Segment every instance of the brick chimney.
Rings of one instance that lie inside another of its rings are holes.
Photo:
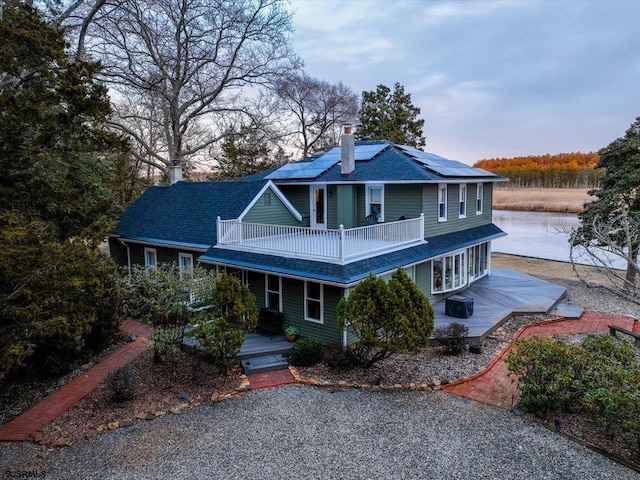
[[[341,175],[350,175],[355,169],[355,158],[354,149],[355,143],[354,136],[352,132],[352,128],[350,123],[343,123],[343,134],[341,140]]]

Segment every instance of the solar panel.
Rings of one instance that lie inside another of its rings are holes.
[[[387,147],[389,145],[386,143],[382,143],[378,144],[356,145],[355,148],[355,160],[361,161],[370,160]]]
[[[298,162],[285,165],[266,176],[267,179],[308,179],[315,178],[334,166],[341,160],[341,147],[335,147],[313,161]],[[389,144],[383,143],[379,144],[356,145],[354,149],[354,156],[355,160],[362,161],[369,160],[386,148]]]
[[[472,167],[461,162],[450,160],[435,154],[422,151],[410,146],[399,145],[398,147],[406,153],[413,157],[417,161],[423,164],[428,169],[436,173],[444,176],[463,177],[476,177],[495,176],[495,174],[482,169]]]

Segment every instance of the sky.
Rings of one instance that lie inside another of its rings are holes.
[[[640,0],[566,1],[559,0],[473,1],[381,0],[291,0],[295,32],[292,36],[293,47],[305,62],[305,70],[309,75],[333,83],[342,82],[360,96],[363,91],[373,91],[380,83],[392,88],[395,82],[402,84],[425,122],[426,151],[469,164],[487,158],[597,151],[623,135],[640,114]]]

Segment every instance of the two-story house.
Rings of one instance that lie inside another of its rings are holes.
[[[336,304],[359,282],[369,275],[387,276],[399,267],[403,268],[433,303],[467,288],[474,282],[490,273],[491,240],[506,234],[492,223],[492,192],[494,183],[507,180],[492,173],[412,148],[383,141],[356,142],[348,130],[342,137],[341,146],[307,159],[234,181],[216,182],[178,182],[169,186],[151,187],[121,216],[110,238],[110,253],[121,265],[144,264],[152,266],[160,262],[176,262],[183,268],[192,268],[194,261],[235,274],[255,295],[258,307],[272,307],[284,313],[286,325],[295,325],[303,335],[319,339],[324,343],[348,343],[354,340],[337,329]]]

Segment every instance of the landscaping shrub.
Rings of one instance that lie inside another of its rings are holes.
[[[212,308],[201,313],[197,317],[198,326],[188,334],[197,339],[203,347],[205,357],[215,365],[220,374],[224,374],[229,372],[237,361],[237,356],[244,341],[246,333],[255,330],[257,322],[257,310],[255,306],[255,298],[247,287],[243,285],[233,276],[223,274],[216,277],[213,295]]]
[[[317,340],[305,337],[297,339],[292,348],[290,362],[292,365],[299,366],[311,365],[320,362],[323,358],[323,344]]]
[[[519,376],[521,399],[521,405],[526,409],[540,415],[548,413],[550,410],[567,411],[579,409],[581,395],[584,389],[584,349],[576,345],[571,345],[547,338],[533,337],[535,338],[517,341],[514,349],[505,358],[509,371]]]
[[[181,345],[184,335],[184,327],[160,327],[155,329],[150,338],[153,342],[153,361],[156,363],[176,361],[182,357],[182,353]]]
[[[447,355],[457,355],[461,353],[464,347],[469,331],[468,327],[456,322],[454,322],[448,325],[438,327],[433,330],[433,338],[443,347],[444,351]]]
[[[349,349],[346,349],[340,345],[330,345],[325,347],[324,348],[323,361],[330,369],[342,370],[352,368],[358,363]]]
[[[340,330],[346,329],[358,339],[351,352],[355,360],[364,367],[370,367],[375,363],[386,358],[395,353],[417,353],[428,344],[433,325],[433,310],[428,300],[409,278],[403,269],[398,269],[391,277],[388,283],[383,279],[371,275],[356,286],[351,292],[348,298],[342,298],[337,307],[338,326]]]
[[[106,376],[106,383],[112,394],[112,399],[117,402],[121,402],[134,399],[135,391],[138,386],[138,382],[134,374],[128,364],[110,373]]]

